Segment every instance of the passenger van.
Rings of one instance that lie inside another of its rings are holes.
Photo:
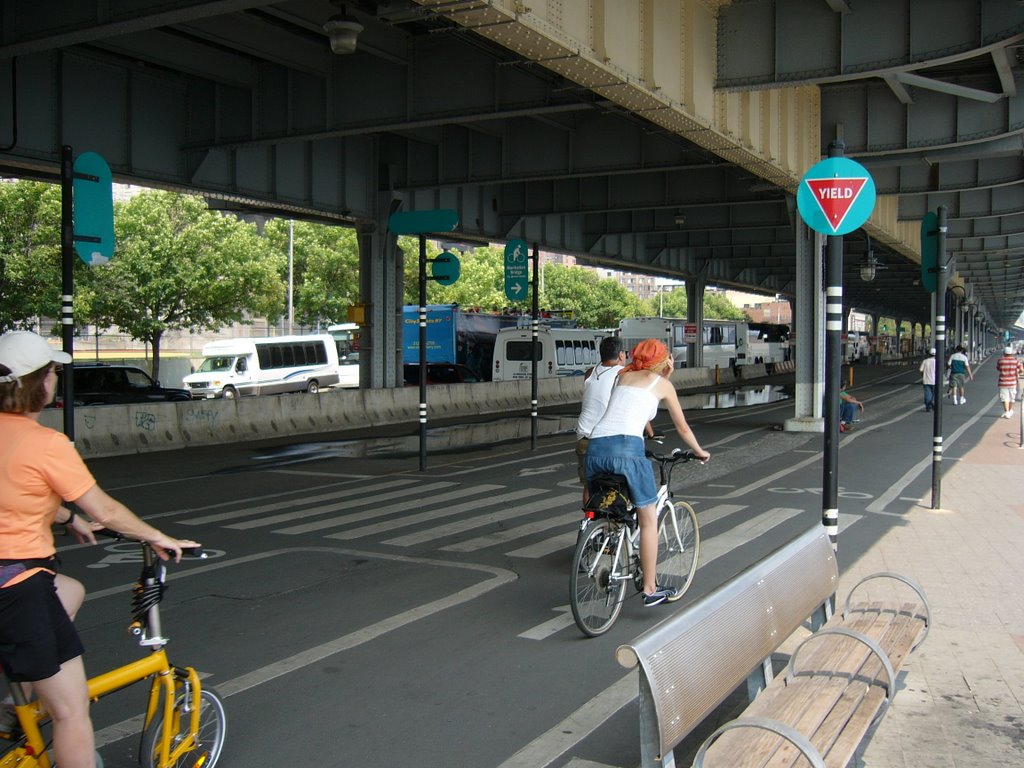
[[[538,378],[552,378],[558,376],[583,375],[587,370],[600,362],[599,345],[606,332],[592,329],[540,327],[538,331],[537,344]],[[503,328],[498,331],[494,348],[492,377],[494,381],[503,381],[532,378],[531,340],[533,331],[526,328]]]
[[[335,341],[329,334],[222,340],[205,344],[202,352],[204,360],[196,372],[183,378],[183,383],[194,399],[223,397],[229,399],[244,395],[272,394],[304,391],[312,393],[339,383],[339,363]]]

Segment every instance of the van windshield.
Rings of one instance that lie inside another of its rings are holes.
[[[196,372],[200,373],[206,373],[228,371],[232,369],[235,358],[231,356],[221,356],[217,357],[207,357]]]

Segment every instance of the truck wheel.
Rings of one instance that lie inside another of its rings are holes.
[[[318,381],[314,379],[308,382],[306,391],[311,394],[317,394],[319,391],[319,385]]]
[[[223,389],[223,398],[228,400],[232,399],[236,399],[238,395],[234,387],[228,386]]]

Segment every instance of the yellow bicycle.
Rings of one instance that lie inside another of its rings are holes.
[[[194,668],[172,666],[164,649],[168,641],[162,634],[159,609],[165,586],[165,566],[148,544],[139,542],[143,552],[143,567],[134,591],[131,630],[139,639],[139,645],[150,650],[147,656],[87,680],[89,697],[94,701],[137,682],[150,679],[150,688],[141,738],[139,760],[142,768],[214,768],[220,755],[226,735],[226,715],[221,698],[213,689],[203,687]],[[37,699],[28,701],[20,685],[10,684],[20,732],[0,733],[0,768],[51,768],[53,764],[48,753],[48,742],[44,735],[49,717]],[[201,550],[184,550],[188,556],[203,557]]]

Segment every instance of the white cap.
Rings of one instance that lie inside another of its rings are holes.
[[[930,347],[928,354],[933,356],[934,355],[936,354],[936,350],[933,346],[931,349]]]
[[[1007,345],[1004,349],[1004,354],[1007,355],[1013,355],[1014,351],[1013,347]]]
[[[29,331],[13,331],[0,336],[0,364],[10,369],[10,375],[0,376],[0,383],[14,381],[23,376],[38,370],[54,362],[63,364],[72,362],[71,356],[50,346],[41,336]]]

